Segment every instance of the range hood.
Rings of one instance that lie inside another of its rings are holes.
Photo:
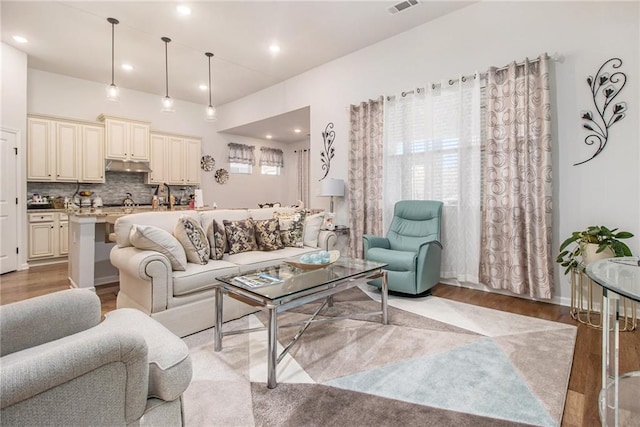
[[[129,161],[117,160],[105,160],[105,171],[130,172],[140,172],[147,173],[152,171],[149,166],[148,162]]]

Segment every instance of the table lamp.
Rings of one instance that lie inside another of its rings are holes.
[[[334,201],[333,199],[335,196],[342,197],[344,196],[345,185],[344,184],[344,180],[340,179],[328,179],[321,181],[321,189],[320,196],[325,197],[331,197],[330,202],[330,212],[334,212]]]

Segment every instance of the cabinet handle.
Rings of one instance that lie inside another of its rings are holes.
[[[55,228],[53,227],[55,226],[51,226],[51,229]]]

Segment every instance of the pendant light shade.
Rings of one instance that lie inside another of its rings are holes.
[[[205,54],[208,58],[208,69],[209,73],[208,75],[209,81],[208,85],[209,93],[209,103],[206,109],[206,120],[211,121],[216,120],[216,110],[212,103],[212,97],[211,74],[211,59],[214,55],[213,53],[207,52]]]
[[[161,112],[174,112],[174,106],[173,99],[169,97],[168,84],[168,43],[171,42],[171,39],[167,37],[162,37],[161,39],[165,44],[165,75],[166,89],[166,93],[165,97],[163,97],[162,101],[162,105]]]
[[[119,24],[118,20],[114,18],[107,18],[107,20],[111,25],[112,29],[111,46],[111,84],[106,87],[107,100],[113,102],[119,102],[119,88],[115,85],[114,80],[114,29],[115,25]]]

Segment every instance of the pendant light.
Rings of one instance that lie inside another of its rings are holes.
[[[174,112],[174,108],[173,99],[169,97],[168,86],[168,43],[171,42],[171,39],[167,37],[162,37],[161,39],[165,44],[165,75],[166,89],[166,93],[165,97],[163,97],[162,101],[162,105],[161,112]]]
[[[209,104],[206,110],[206,118],[208,121],[212,121],[216,120],[216,110],[212,103],[212,98],[211,75],[211,58],[215,54],[208,52],[204,53],[208,57],[209,81],[208,85],[209,93]]]
[[[115,25],[119,24],[118,20],[114,18],[107,18],[107,21],[111,24],[112,28],[111,49],[111,84],[106,87],[107,100],[113,102],[119,102],[119,88],[115,85],[114,80],[114,29]]]

